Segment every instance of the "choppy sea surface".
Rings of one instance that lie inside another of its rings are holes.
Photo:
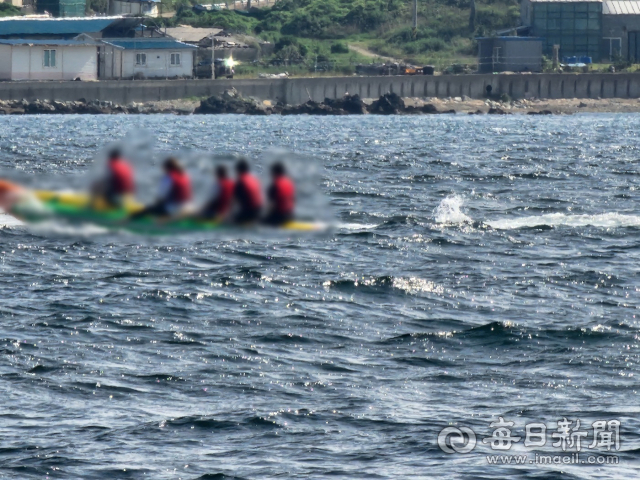
[[[122,479],[419,478],[634,478],[639,470],[640,430],[638,390],[640,279],[640,114],[587,114],[536,118],[521,116],[320,117],[166,116],[32,116],[0,118],[0,167],[6,172],[59,188],[77,184],[105,144],[143,129],[159,149],[245,155],[258,162],[266,150],[286,148],[315,168],[337,227],[325,236],[160,236],[151,238],[92,229],[32,227],[0,215],[0,450],[0,478]],[[617,457],[618,464],[538,464],[536,455],[569,455],[560,442],[563,433],[585,432],[579,459]],[[438,435],[445,427],[472,429],[478,442],[470,453],[447,453],[438,446]],[[526,424],[545,424],[544,446],[525,446]],[[516,441],[508,451],[496,448],[500,418]],[[487,456],[527,454],[527,463],[494,465]]]

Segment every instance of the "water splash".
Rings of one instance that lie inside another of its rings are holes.
[[[58,222],[54,220],[49,220],[34,224],[29,224],[28,229],[31,233],[44,236],[55,235],[64,237],[69,236],[74,237],[85,238],[100,235],[105,235],[111,232],[107,228],[91,224],[80,224],[76,225]]]
[[[436,223],[443,224],[455,224],[470,223],[472,222],[471,218],[464,214],[461,209],[464,203],[464,198],[456,194],[443,199],[435,210],[434,217]]]
[[[21,225],[24,223],[14,217],[11,216],[0,212],[0,228],[2,228],[9,227],[9,228]]]
[[[495,229],[504,230],[544,226],[553,227],[563,226],[574,227],[584,227],[589,226],[603,228],[640,227],[640,216],[634,215],[626,215],[615,212],[591,215],[575,215],[560,213],[556,213],[525,217],[500,219],[491,221],[485,221],[486,224]]]
[[[338,228],[346,230],[358,230],[365,231],[377,228],[379,226],[378,224],[368,223],[363,224],[355,223],[338,223],[337,226]]]

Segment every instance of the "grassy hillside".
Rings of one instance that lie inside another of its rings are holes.
[[[9,4],[5,3],[0,3],[0,17],[8,17],[19,16],[22,14],[21,13],[20,9]]]
[[[187,0],[177,0],[178,15],[174,18],[165,20],[168,25],[185,24],[196,26],[220,26],[235,32],[256,35],[276,43],[276,58],[293,63],[316,61],[318,57],[340,63],[351,63],[355,60],[368,60],[347,50],[347,44],[358,45],[382,55],[407,60],[416,63],[433,63],[442,64],[468,60],[476,54],[474,37],[490,34],[496,29],[517,25],[519,11],[517,0],[477,0],[475,4],[476,12],[474,30],[469,25],[471,0],[419,0],[419,28],[414,32],[411,27],[411,0],[280,0],[275,6],[248,12],[226,10],[199,14],[193,13]]]

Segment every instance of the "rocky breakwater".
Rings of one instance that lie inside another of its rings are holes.
[[[254,99],[242,97],[235,89],[227,90],[221,95],[215,95],[201,101],[200,105],[194,111],[195,114],[238,114],[261,115],[267,115],[274,113],[272,108],[268,104],[260,103]]]
[[[363,99],[356,95],[346,95],[338,99],[325,98],[323,102],[309,101],[299,105],[288,105],[242,97],[233,87],[220,95],[213,96],[203,100],[195,99],[183,99],[121,105],[113,102],[81,99],[76,101],[24,100],[0,100],[0,115],[39,114],[172,114],[180,115],[201,114],[294,115],[398,115],[463,113],[508,115],[513,113],[530,114],[574,113],[580,111],[640,111],[640,102],[636,100],[587,100],[581,101],[573,100],[517,100],[513,101],[475,100],[463,97],[442,99],[436,98],[402,98],[393,92],[383,95],[377,99]]]
[[[216,95],[203,100],[193,113],[200,114],[234,114],[267,115],[275,114],[288,115],[352,115],[375,114],[383,115],[406,114],[426,114],[455,113],[455,110],[440,111],[433,104],[426,104],[418,107],[405,105],[404,100],[395,93],[388,93],[370,103],[366,102],[357,95],[346,95],[339,99],[333,99],[325,98],[324,102],[309,101],[299,105],[287,105],[280,103],[274,104],[259,102],[253,99],[243,97],[234,89],[225,91],[222,95]]]
[[[13,115],[20,114],[145,114],[160,113],[189,114],[193,113],[194,107],[176,102],[157,102],[145,104],[139,103],[131,103],[127,105],[120,105],[114,102],[97,100],[89,101],[82,99],[76,101],[57,101],[41,100],[29,101],[25,100],[9,101],[0,100],[0,115],[5,114]]]

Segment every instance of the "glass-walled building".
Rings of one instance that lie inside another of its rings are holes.
[[[40,13],[48,12],[54,17],[84,17],[86,9],[86,0],[37,0],[37,11]]]
[[[591,57],[595,61],[599,60],[601,56],[602,22],[602,1],[573,1],[523,0],[521,5],[524,24],[530,26],[530,35],[543,38],[543,51],[545,55],[551,55],[553,51],[553,45],[560,45],[560,57],[585,56]]]

